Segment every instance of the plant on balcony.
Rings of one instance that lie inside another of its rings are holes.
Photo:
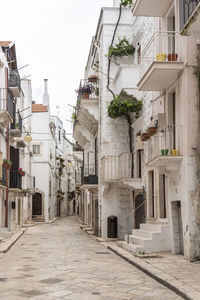
[[[127,121],[129,125],[129,129],[130,147],[130,151],[132,154],[132,139],[131,120],[131,114],[135,112],[135,118],[138,118],[141,110],[142,110],[142,101],[131,95],[128,95],[125,91],[118,96],[115,97],[110,103],[108,107],[108,116],[111,118],[115,119],[119,117],[124,117]]]
[[[64,167],[65,167],[64,160],[62,157],[57,157],[56,160],[58,160],[58,168],[57,166],[58,170],[58,174],[60,178],[62,176]]]
[[[89,96],[93,91],[93,87],[90,85],[86,85],[82,86],[80,89],[79,87],[78,94],[83,98],[89,98]]]
[[[147,133],[149,136],[153,136],[157,131],[157,127],[152,126],[147,129]]]
[[[10,169],[12,165],[12,162],[6,159],[3,159],[3,165],[5,168]]]
[[[64,195],[65,193],[61,191],[63,190],[59,189],[57,192],[57,200],[60,201],[64,200]]]
[[[15,125],[15,129],[19,129],[19,123],[18,121]]]
[[[88,81],[91,82],[97,82],[98,80],[98,76],[96,75],[91,75],[88,77]]]
[[[22,168],[18,168],[18,172],[21,176],[25,176],[26,172],[25,171],[24,172]]]
[[[168,61],[177,61],[178,57],[178,54],[176,53],[171,53],[169,54],[168,55]]]
[[[128,5],[131,5],[132,4],[132,0],[120,0],[122,6],[125,7]]]
[[[22,140],[20,140],[16,142],[17,149],[18,148],[25,148],[26,146],[25,142]]]
[[[75,196],[75,192],[74,191],[72,192],[68,192],[68,200],[72,200]]]
[[[125,36],[123,39],[119,39],[119,42],[114,45],[109,47],[108,57],[113,57],[113,55],[116,59],[116,57],[120,57],[120,58],[124,56],[133,56],[133,55],[135,51],[135,47],[129,43]]]

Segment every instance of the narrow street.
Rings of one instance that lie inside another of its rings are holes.
[[[32,227],[31,226],[10,250],[9,252],[1,257],[0,262],[1,275],[0,276],[0,299],[10,300],[27,299],[75,299],[73,300],[83,299],[87,300],[92,299],[146,299],[150,300],[159,299],[167,300],[180,299],[180,297],[149,277],[108,250],[79,229],[79,225],[76,217],[61,218],[52,224],[43,224]]]

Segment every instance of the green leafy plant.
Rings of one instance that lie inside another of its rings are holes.
[[[142,100],[139,100],[135,97],[131,95],[128,95],[125,91],[118,96],[114,97],[114,99],[112,100],[108,106],[108,116],[111,118],[115,119],[121,117],[125,117],[129,125],[129,136],[130,146],[130,150],[131,154],[133,152],[132,145],[132,137],[131,118],[131,113],[135,113],[135,117],[138,118],[141,110],[142,110]],[[132,173],[133,171],[133,166],[132,168]]]
[[[142,108],[142,101],[133,96],[125,94],[121,94],[121,95],[115,97],[110,103],[108,107],[108,116],[114,119],[118,118],[119,117],[124,117],[126,118],[129,123],[130,121],[130,114],[134,112],[136,114],[135,116],[137,119]]]
[[[122,6],[125,7],[128,5],[131,5],[132,4],[132,0],[120,0]]]
[[[114,56],[115,57],[132,56],[134,55],[135,50],[134,46],[130,44],[128,40],[127,40],[125,36],[123,39],[119,39],[119,43],[117,43],[113,46],[110,46],[109,49],[108,56],[110,57]]]

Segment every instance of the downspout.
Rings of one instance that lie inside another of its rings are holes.
[[[5,217],[5,226],[7,229],[8,225],[8,200],[9,182],[9,170],[10,169],[6,168],[6,200]],[[6,130],[6,156],[7,160],[10,160],[9,137],[9,125],[8,123]],[[7,93],[8,85],[8,68],[5,68],[5,78],[6,96],[6,110],[8,106],[8,97]]]

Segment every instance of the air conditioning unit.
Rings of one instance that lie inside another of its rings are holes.
[[[164,113],[159,113],[155,115],[154,115],[152,120],[151,122],[151,126],[154,127],[160,127],[161,129],[165,129],[164,128],[166,125],[166,114]]]
[[[136,150],[143,150],[144,149],[143,144],[143,143],[140,138],[140,136],[137,136],[136,139]]]

